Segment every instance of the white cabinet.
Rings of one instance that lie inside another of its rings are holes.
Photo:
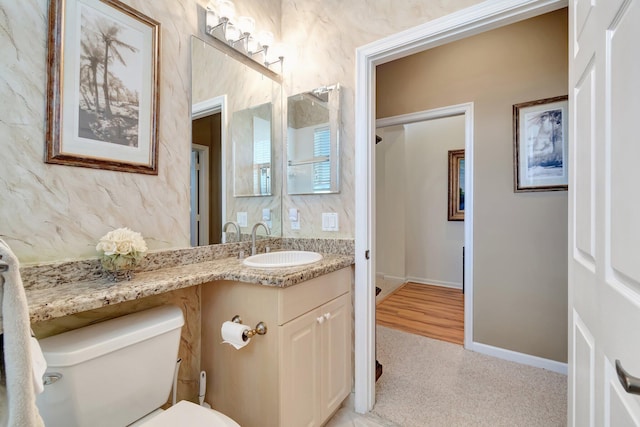
[[[319,426],[337,409],[350,390],[351,365],[350,360],[351,343],[350,312],[351,300],[349,294],[345,294],[287,323],[280,328],[282,348],[281,366],[282,378],[282,426]]]
[[[351,292],[353,271],[350,267],[286,288],[277,288],[230,281],[216,282],[202,286],[202,334],[201,369],[207,370],[207,389],[206,400],[216,409],[231,417],[244,427],[287,427],[320,426],[335,412],[352,389],[352,355],[353,329]],[[238,350],[221,343],[220,325],[238,313],[244,322],[252,327],[260,321],[266,322],[268,328],[267,335],[254,337],[248,345]]]

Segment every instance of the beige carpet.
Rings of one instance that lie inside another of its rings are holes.
[[[461,346],[377,326],[377,358],[384,366],[384,373],[377,383],[376,396],[377,402],[373,410],[374,415],[403,427],[456,426],[566,426],[566,404],[567,382],[566,376],[548,371],[498,359],[465,350]]]

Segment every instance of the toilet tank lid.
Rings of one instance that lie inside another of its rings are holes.
[[[64,367],[78,364],[145,340],[182,327],[184,323],[182,310],[176,306],[168,305],[150,309],[116,318],[84,327],[40,340],[40,345],[49,367]]]

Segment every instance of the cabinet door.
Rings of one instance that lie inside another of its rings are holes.
[[[345,294],[319,308],[325,320],[319,326],[321,338],[321,350],[322,354],[321,361],[321,394],[322,415],[323,421],[336,410],[351,390],[351,359],[351,301],[350,294]]]
[[[280,370],[282,379],[281,388],[281,413],[282,427],[308,427],[320,425],[321,412],[320,399],[320,339],[319,334],[321,325],[324,321],[324,317],[320,318],[320,312],[316,309],[287,323],[280,328],[282,351]]]

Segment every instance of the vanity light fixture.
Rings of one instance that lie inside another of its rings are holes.
[[[206,32],[211,35],[216,29],[220,28],[226,37],[228,23],[235,18],[235,6],[233,2],[229,0],[210,0],[207,6],[206,21]]]
[[[230,0],[210,0],[206,9],[206,33],[223,42],[237,51],[268,68],[273,64],[282,63],[284,59],[284,49],[281,43],[274,44],[273,32],[265,31],[256,32],[256,23],[254,18],[247,16],[235,17],[235,4]]]
[[[265,66],[269,67],[270,66],[277,63],[282,63],[284,59],[286,49],[284,43],[275,43],[269,51],[265,51]]]

